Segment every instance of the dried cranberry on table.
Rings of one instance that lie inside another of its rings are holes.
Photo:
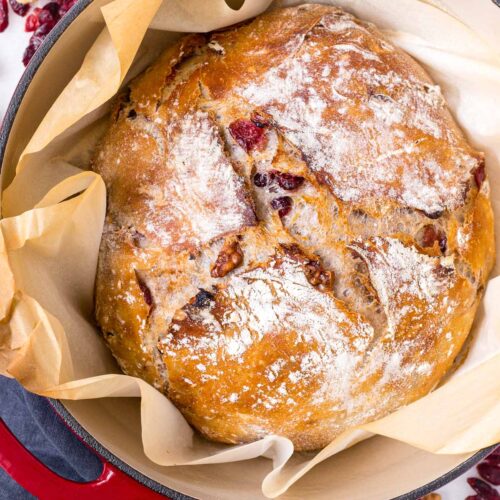
[[[39,12],[43,9],[37,7],[34,10],[29,16],[27,16],[25,23],[25,31],[28,32],[32,32],[36,30],[39,26],[40,25],[38,17]]]
[[[40,25],[35,31],[33,36],[46,37],[44,36],[48,35],[57,22],[58,21],[53,21],[48,17],[46,22],[41,23]]]
[[[477,469],[481,477],[490,483],[497,486],[500,485],[500,464],[495,465],[486,461],[477,466]]]
[[[486,457],[485,461],[489,463],[495,464],[500,467],[500,447],[498,447],[487,457]]]
[[[475,490],[475,494],[467,496],[465,500],[500,500],[500,493],[489,484],[497,485],[496,486],[500,485],[500,447],[498,447],[476,467],[479,473],[479,474],[484,480],[474,477],[467,478],[468,484]],[[420,498],[419,500],[435,500],[433,495],[437,495],[437,498],[442,498],[437,494],[435,492]]]
[[[63,1],[59,1],[60,7],[59,13],[61,17],[65,15],[71,8],[76,2],[78,0],[61,0]]]
[[[30,5],[21,3],[16,0],[0,0],[0,32],[5,31],[9,24],[9,14],[8,5],[10,5],[14,13],[20,16],[24,17],[30,9]]]
[[[488,500],[496,500],[500,499],[500,495],[494,488],[484,481],[478,478],[472,477],[467,479],[468,484],[474,489],[481,499]]]
[[[32,32],[39,28],[41,25],[45,25],[51,29],[57,22],[61,18],[60,14],[61,6],[56,2],[51,2],[40,8],[38,7],[34,9],[33,13],[28,16],[26,20],[25,27],[25,31]]]
[[[26,66],[33,55],[38,48],[41,44],[46,35],[51,31],[53,25],[46,24],[42,24],[34,33],[31,37],[28,45],[23,55],[23,62],[25,66]]]
[[[76,0],[58,0],[47,3],[43,7],[34,9],[33,13],[28,16],[25,23],[25,31],[30,32],[34,32],[30,39],[23,56],[23,62],[26,66],[33,55],[47,35],[53,28],[64,14],[66,14],[69,10],[76,2]]]
[[[26,15],[30,8],[30,5],[21,3],[16,0],[9,0],[9,3],[13,11],[20,16],[23,17]]]
[[[477,466],[477,470],[482,479],[475,477],[466,478],[468,483],[475,491],[477,494],[468,496],[465,500],[500,500],[500,493],[491,485],[500,486],[500,447],[498,447]]]
[[[59,5],[55,2],[50,2],[41,9],[38,14],[38,22],[40,27],[45,26],[50,30],[57,23],[60,18],[59,11]]]
[[[26,66],[31,58],[42,42],[43,41],[43,37],[37,36],[32,36],[30,39],[29,43],[24,52],[22,61],[25,66]]]
[[[7,28],[9,23],[8,16],[8,9],[7,0],[0,0],[0,32],[2,32]]]

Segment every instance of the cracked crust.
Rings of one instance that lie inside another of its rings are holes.
[[[411,58],[385,40],[372,25],[358,20],[339,9],[315,4],[269,12],[243,25],[209,35],[188,35],[170,48],[117,99],[108,130],[95,156],[93,168],[103,176],[108,190],[108,210],[101,248],[96,288],[96,317],[108,344],[124,372],[143,378],[164,392],[203,435],[218,442],[243,443],[274,433],[290,437],[298,451],[323,447],[344,430],[382,416],[432,391],[450,368],[467,337],[494,258],[493,219],[482,154],[471,149],[452,118],[437,87]]]

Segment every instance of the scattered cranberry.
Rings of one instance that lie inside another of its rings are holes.
[[[44,11],[48,12],[52,15],[54,19],[58,20],[60,16],[60,5],[57,1],[53,1],[46,4],[42,7],[42,11]],[[42,21],[41,24],[45,24]]]
[[[265,138],[265,132],[264,127],[256,125],[253,121],[245,119],[239,119],[230,124],[229,129],[232,136],[241,147],[247,152],[261,145]]]
[[[43,32],[40,32],[36,35],[43,38],[55,25],[59,20],[76,2],[76,0],[56,0],[48,3],[41,8],[35,8],[32,14],[26,18],[25,27],[25,31],[30,32],[34,32],[41,27],[45,26]],[[8,25],[8,3],[14,12],[21,16],[25,16],[31,7],[27,4],[23,4],[16,0],[0,0],[0,32],[4,31]],[[36,49],[40,44],[40,40],[30,40],[29,44],[25,51],[22,61],[26,64],[32,56]]]
[[[280,187],[285,190],[294,190],[299,188],[303,183],[305,179],[303,177],[295,175],[288,173],[281,172],[274,169],[271,173],[273,177],[277,182]]]
[[[468,484],[478,493],[479,497],[485,500],[496,500],[500,499],[500,495],[494,488],[484,481],[478,478],[471,477],[473,478],[467,478]]]
[[[489,463],[494,464],[500,466],[500,447],[497,447],[485,460]]]
[[[26,19],[25,26],[25,31],[28,32],[32,32],[36,30],[39,26],[38,13],[42,10],[39,8],[35,8],[33,13],[29,15]]]
[[[41,8],[35,8],[32,14],[26,19],[25,30],[29,32],[34,31],[43,25],[46,25],[47,34],[52,29],[60,18],[60,5],[56,2],[49,2]]]
[[[71,8],[76,2],[76,0],[62,0],[64,1],[59,1],[60,7],[59,13],[61,17],[65,15]]]
[[[477,466],[477,469],[481,477],[486,480],[490,483],[496,485],[500,485],[500,467],[490,463],[484,462]]]
[[[24,52],[22,60],[24,66],[28,66],[27,65],[33,56],[35,52],[37,47],[30,41]]]
[[[500,447],[498,447],[477,466],[480,475],[488,482],[495,485],[500,485],[500,471]],[[467,496],[464,500],[496,500],[500,499],[500,494],[486,482],[478,478],[473,477],[467,479],[468,484],[475,490],[477,494]],[[434,494],[430,494],[431,498],[426,498],[430,495],[427,495],[418,500],[432,500]]]
[[[478,188],[480,188],[486,177],[485,168],[485,167],[484,163],[481,163],[479,167],[476,168],[473,172],[475,181]]]
[[[56,2],[52,2],[47,4],[39,11],[38,15],[38,19],[39,29],[43,27],[47,34],[55,25],[60,18],[59,13],[59,6]]]
[[[26,66],[29,61],[45,37],[57,23],[63,15],[67,13],[72,6],[76,3],[76,0],[58,0],[47,3],[41,8],[35,8],[32,14],[27,17],[25,24],[25,30],[28,32],[34,32],[24,53],[23,58],[23,62]],[[8,0],[12,2],[17,0]]]
[[[9,0],[9,3],[13,11],[20,16],[24,17],[27,13],[28,12],[30,7],[29,4],[23,4],[19,2],[16,0]]]
[[[276,198],[271,201],[271,207],[275,210],[277,210],[280,217],[284,217],[290,213],[293,203],[292,197],[287,196]]]
[[[256,173],[253,178],[253,181],[254,185],[260,188],[265,187],[268,183],[268,178],[267,174],[263,173]]]
[[[49,23],[46,24],[42,24],[35,30],[34,34],[30,37],[29,43],[24,53],[23,58],[23,62],[25,66],[26,66],[32,57],[35,52],[41,44],[46,36],[51,30],[55,24]]]
[[[7,0],[0,0],[0,33],[4,31],[8,26],[9,22],[8,15],[8,7]]]
[[[32,36],[33,37],[34,36],[39,37],[43,39],[47,35],[48,35],[54,26],[55,26],[56,22],[53,22],[49,20],[47,22],[40,25],[36,30]]]
[[[31,58],[42,42],[43,41],[43,37],[33,35],[30,39],[29,43],[24,52],[23,57],[23,64],[26,66]]]
[[[50,2],[44,5],[38,15],[38,22],[41,24],[50,24],[55,25],[61,17],[59,14],[59,4],[56,2]]]

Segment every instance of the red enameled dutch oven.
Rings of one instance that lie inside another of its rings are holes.
[[[138,403],[128,398],[69,402],[50,401],[54,410],[74,433],[102,459],[103,467],[100,477],[89,483],[76,483],[58,476],[35,458],[16,438],[0,419],[0,466],[25,489],[37,497],[50,500],[89,498],[97,500],[115,498],[148,500],[156,498],[187,499],[193,498],[228,499],[238,496],[240,500],[262,498],[258,481],[270,470],[270,462],[264,458],[253,462],[250,475],[248,463],[241,462],[216,466],[161,467],[149,461],[144,455],[139,439],[126,439],[132,434],[141,436]],[[492,451],[494,447],[465,456],[441,456],[428,454],[391,440],[390,451],[382,456],[377,455],[381,437],[375,437],[320,464],[282,497],[287,499],[312,498],[346,498],[396,498],[400,500],[414,500],[437,489],[468,470]],[[48,35],[30,62],[15,91],[0,129],[0,165],[14,164],[50,105],[81,64],[82,58],[103,26],[98,8],[107,0],[79,0]],[[382,482],[375,476],[382,470],[393,479]],[[353,455],[348,462],[360,463],[356,468],[346,466],[345,453]],[[363,496],[355,489],[360,482],[369,495]],[[12,171],[3,177],[3,188],[11,181]],[[379,471],[366,473],[373,464],[377,464]],[[408,488],[401,487],[401,476]],[[500,7],[500,0],[492,1]]]

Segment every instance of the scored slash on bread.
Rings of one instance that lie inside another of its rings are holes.
[[[493,222],[483,156],[470,147],[447,110],[439,89],[411,58],[385,40],[374,27],[336,8],[315,4],[272,11],[237,27],[210,34],[185,36],[170,48],[118,98],[92,168],[102,175],[108,189],[108,208],[96,282],[96,317],[108,344],[124,372],[144,378],[165,393],[202,434],[217,441],[241,444],[273,433],[290,437],[298,451],[320,448],[349,427],[377,418],[428,393],[451,367],[468,334],[494,258]]]
[[[328,395],[326,384],[349,384],[353,374],[350,369],[361,369],[362,356],[373,335],[373,327],[355,312],[351,311],[328,290],[321,291],[307,280],[307,262],[297,249],[286,252],[280,249],[268,261],[233,276],[204,303],[185,306],[186,315],[182,321],[174,321],[162,342],[169,379],[168,397],[187,412],[188,420],[210,437],[236,443],[244,439],[254,439],[273,432],[289,436],[298,445],[310,443],[312,435],[302,434],[303,425],[310,419],[311,403],[305,395],[316,394],[317,414],[327,417],[338,414],[343,405],[342,396],[335,387]],[[349,372],[341,373],[346,351],[351,354]],[[310,431],[315,435],[329,421],[325,420]],[[214,432],[209,424],[213,419],[220,422]],[[242,407],[252,418],[242,415]],[[332,402],[339,406],[334,411]]]

